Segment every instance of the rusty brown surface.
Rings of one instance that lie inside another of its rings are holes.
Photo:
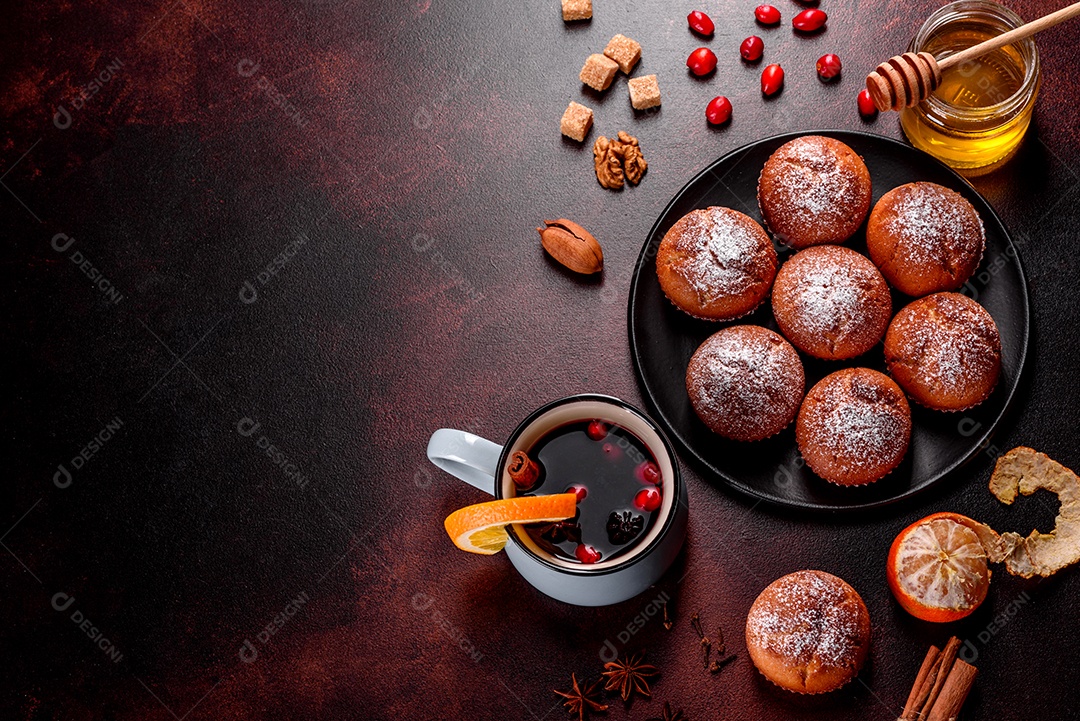
[[[1034,302],[1031,371],[1016,412],[988,450],[934,492],[900,508],[844,521],[787,516],[749,504],[685,465],[693,513],[685,555],[655,589],[616,607],[580,610],[541,597],[503,559],[466,556],[451,548],[440,523],[450,511],[483,498],[428,465],[423,448],[433,428],[462,427],[500,441],[532,407],[572,392],[605,392],[641,404],[626,342],[626,299],[632,267],[646,232],[669,198],[704,165],[741,144],[780,132],[842,127],[901,137],[895,115],[864,124],[853,108],[863,73],[905,45],[934,4],[825,0],[829,29],[809,38],[794,37],[788,22],[799,6],[786,0],[778,29],[757,27],[750,4],[703,5],[717,23],[718,71],[706,80],[688,75],[684,56],[703,43],[686,30],[687,5],[596,0],[591,23],[564,26],[556,4],[368,3],[46,2],[10,10],[3,29],[1,212],[7,229],[4,343],[13,362],[5,411],[8,471],[3,520],[4,708],[18,718],[561,718],[552,689],[599,673],[606,641],[620,650],[644,649],[662,671],[651,702],[613,703],[608,719],[656,717],[665,699],[695,719],[894,719],[928,646],[955,634],[972,642],[979,672],[967,718],[1071,718],[1077,706],[1077,574],[1028,583],[996,571],[988,603],[968,620],[944,629],[914,621],[892,601],[883,578],[886,549],[897,531],[930,511],[955,509],[1002,529],[1052,528],[1053,502],[1037,495],[1005,510],[984,488],[997,449],[1029,444],[1076,469],[1080,402],[1072,360],[1078,350],[1075,234],[1080,177],[1075,24],[1040,35],[1044,78],[1032,133],[1010,166],[976,183],[1016,235]],[[855,683],[827,697],[796,697],[775,689],[749,666],[741,639],[746,610],[770,580],[803,567],[831,571],[851,582],[868,604],[875,634],[869,663]],[[588,148],[559,138],[558,120],[570,99],[597,111],[590,139],[624,130],[638,137],[650,167],[640,185],[615,194],[597,185]],[[657,73],[664,101],[661,111],[634,115],[621,77],[604,96],[580,90],[581,61],[619,31],[643,43],[639,74]],[[600,281],[573,278],[543,256],[533,228],[554,216],[578,220],[604,245],[605,270]],[[737,661],[715,676],[704,673],[688,617],[699,610],[708,627],[721,626]],[[61,489],[53,476],[118,417],[122,423]],[[760,98],[758,73],[770,61],[785,65],[787,86],[773,101]],[[840,83],[820,84],[812,64],[824,52],[838,52],[846,67]],[[734,102],[730,127],[707,127],[703,107],[717,93]],[[750,33],[766,39],[765,61],[744,67],[737,46]],[[122,657],[115,661],[71,618],[78,611]],[[649,611],[665,597],[676,621],[669,633]],[[77,250],[116,292],[91,281]],[[1014,6],[1028,18],[1043,10],[1030,0]],[[97,77],[100,88],[80,103],[78,93]]]

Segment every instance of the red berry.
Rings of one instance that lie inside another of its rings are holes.
[[[877,117],[878,111],[873,99],[867,89],[863,89],[858,95],[857,102],[860,115],[865,119],[869,120]]]
[[[657,510],[660,506],[662,501],[662,497],[660,491],[654,487],[640,489],[634,497],[633,502],[634,506],[642,511],[649,512]]]
[[[706,115],[708,122],[714,125],[720,125],[729,121],[732,114],[732,105],[726,97],[722,96],[717,96],[709,102],[706,108]],[[647,461],[647,465],[655,468],[655,464]],[[649,481],[654,483],[657,481]]]
[[[740,54],[743,59],[750,62],[755,62],[761,59],[764,49],[764,44],[762,39],[757,36],[750,36],[743,41],[740,46]]]
[[[782,89],[784,81],[784,72],[782,68],[779,64],[770,64],[765,67],[762,73],[761,80],[761,89],[763,94],[767,96],[771,96],[777,93]]]
[[[575,550],[575,555],[580,562],[584,564],[592,564],[598,562],[601,558],[602,554],[593,547],[593,546],[585,544],[579,544]]]
[[[607,425],[597,419],[589,423],[587,427],[586,432],[590,439],[595,441],[599,441],[606,437],[608,432]]]
[[[636,469],[639,480],[654,485],[659,485],[661,478],[660,470],[656,463],[649,461],[644,461]]]
[[[587,488],[581,484],[573,484],[565,489],[565,493],[575,493],[578,503],[582,502],[587,496]]]
[[[840,75],[842,67],[840,58],[835,54],[830,53],[822,56],[816,61],[816,69],[819,76],[822,80],[830,80]]]
[[[688,14],[687,18],[690,29],[696,33],[707,37],[713,35],[714,31],[714,24],[710,17],[703,12],[695,10]]]
[[[686,63],[691,72],[698,76],[703,76],[715,70],[717,63],[717,57],[710,49],[702,47],[693,51],[689,56]]]
[[[781,19],[781,14],[779,10],[773,6],[769,5],[760,5],[755,8],[754,14],[757,21],[764,25],[775,25],[779,23]]]
[[[794,29],[806,33],[814,32],[821,29],[825,24],[827,20],[827,14],[823,11],[817,8],[808,8],[795,16],[792,22]]]

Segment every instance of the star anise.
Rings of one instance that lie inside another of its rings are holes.
[[[660,717],[655,717],[645,720],[648,721],[689,721],[688,719],[681,710],[672,712],[669,702],[665,701],[663,708],[663,715]]]
[[[587,711],[603,712],[607,710],[608,705],[601,703],[595,699],[600,680],[581,686],[576,678],[576,674],[572,674],[572,690],[565,692],[556,690],[553,692],[567,699],[563,703],[571,715],[577,714],[579,721],[584,721]]]
[[[637,692],[647,697],[651,696],[649,685],[647,679],[660,673],[656,667],[643,663],[645,652],[604,664],[606,670],[601,674],[608,679],[604,690],[611,690],[618,689],[623,702],[628,701],[632,693]]]
[[[540,527],[540,535],[547,540],[555,544],[558,544],[569,540],[579,544],[581,539],[581,530],[579,525],[571,520],[562,520],[560,521],[550,522]]]
[[[609,515],[606,525],[606,530],[610,541],[615,544],[622,545],[630,542],[640,534],[644,527],[644,516],[635,514],[629,511],[614,511]]]

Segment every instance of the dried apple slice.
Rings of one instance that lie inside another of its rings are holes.
[[[1039,489],[1045,489],[1057,495],[1061,503],[1054,530],[1044,534],[1035,529],[1025,538],[1014,532],[998,533],[983,523],[973,527],[985,549],[989,560],[995,563],[1003,562],[1010,573],[1021,577],[1048,576],[1080,560],[1080,478],[1073,471],[1043,454],[1027,447],[1016,447],[998,460],[989,485],[990,490],[1001,502],[1012,505],[1018,494],[1030,495]]]

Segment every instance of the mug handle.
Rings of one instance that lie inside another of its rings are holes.
[[[496,467],[503,448],[499,445],[476,435],[458,430],[444,428],[435,431],[430,438],[427,448],[427,456],[432,463],[448,473],[493,496],[495,495],[495,481]]]

